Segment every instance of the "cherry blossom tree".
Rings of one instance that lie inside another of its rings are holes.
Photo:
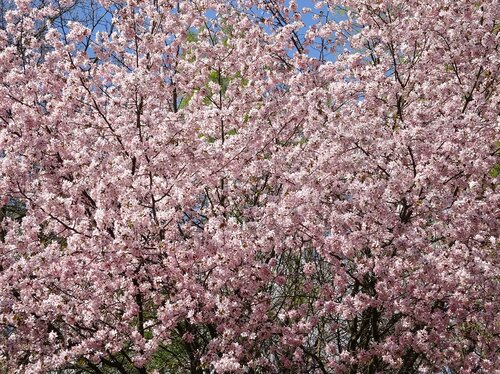
[[[124,1],[18,0],[2,2],[0,39],[0,187],[2,210],[0,217],[0,369],[11,373],[492,373],[500,367],[498,220],[499,94],[498,90],[500,11],[497,1],[328,1],[240,0]]]

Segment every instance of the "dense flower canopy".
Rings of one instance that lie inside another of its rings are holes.
[[[0,240],[0,370],[15,373],[49,373],[494,373],[500,366],[500,333],[498,227],[500,4],[494,0],[422,0],[314,1],[254,0],[2,1],[0,25]]]

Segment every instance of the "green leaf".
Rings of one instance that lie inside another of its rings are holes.
[[[184,96],[179,104],[178,110],[185,108],[189,103],[194,94],[192,94],[190,95]]]
[[[232,136],[237,134],[237,129],[233,129],[229,130],[226,134],[228,136]]]
[[[212,100],[211,100],[210,96],[205,96],[207,97],[204,97],[202,101],[204,105],[208,106],[212,104]]]
[[[209,81],[213,82],[218,83],[219,78],[219,74],[218,71],[211,71],[209,74]]]
[[[197,32],[192,31],[188,31],[187,39],[186,37],[187,42],[192,43],[197,41],[198,40],[198,36]]]
[[[202,133],[200,133],[197,138],[204,139],[208,142],[207,143],[211,144],[215,142],[216,138],[209,135],[206,135]]]
[[[497,164],[493,166],[489,173],[492,178],[495,178],[499,176],[500,174],[500,164]]]

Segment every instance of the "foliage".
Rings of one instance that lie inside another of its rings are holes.
[[[293,1],[222,0],[160,1],[36,1],[2,1],[0,29],[0,190],[2,207],[0,218],[0,368],[10,373],[424,373],[493,373],[500,365],[498,223],[498,137],[499,7],[495,1],[311,1],[311,9],[301,8]]]

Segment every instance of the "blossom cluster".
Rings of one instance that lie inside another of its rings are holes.
[[[42,1],[17,0],[1,11],[0,34],[0,319],[0,371],[16,373],[78,372],[163,373],[494,373],[499,367],[500,324],[498,234],[499,114],[500,8],[497,1],[453,0],[311,1],[306,9],[297,1],[272,0]]]

